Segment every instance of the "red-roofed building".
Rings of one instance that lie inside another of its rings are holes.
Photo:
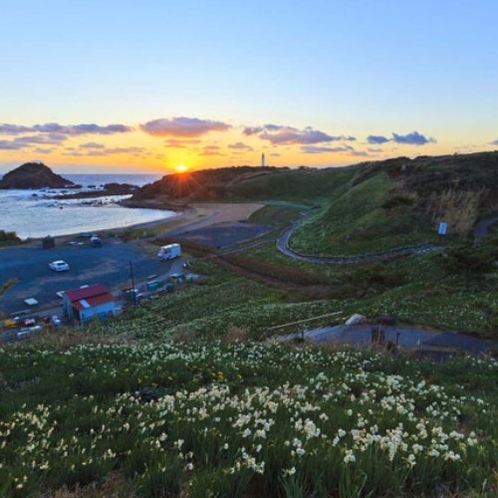
[[[81,323],[87,322],[95,317],[102,318],[106,318],[110,316],[114,316],[116,312],[115,306],[116,298],[111,294],[107,288],[100,284],[86,286],[73,290],[65,291],[63,295],[63,311],[69,318],[78,320]]]

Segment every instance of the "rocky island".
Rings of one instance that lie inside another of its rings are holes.
[[[47,187],[52,188],[66,188],[70,187],[75,188],[75,183],[56,174],[47,166],[39,162],[30,162],[24,164],[13,170],[5,174],[0,181],[0,189],[35,189]]]
[[[110,195],[126,195],[133,194],[138,190],[138,186],[124,183],[108,183],[103,185],[103,188],[95,189],[88,191],[80,191],[81,186],[55,173],[47,166],[40,162],[30,162],[22,165],[4,175],[0,182],[0,189],[38,189],[42,188],[61,189],[73,189],[77,192],[69,194],[66,191],[58,195],[50,196],[55,199],[71,199],[100,197]]]

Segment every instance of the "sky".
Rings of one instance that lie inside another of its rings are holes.
[[[264,153],[266,166],[340,166],[393,157],[465,153],[498,149],[498,1],[494,0],[285,0],[174,0],[0,0],[0,175],[28,161],[41,161],[57,173],[170,173],[180,165],[190,169],[260,164]]]

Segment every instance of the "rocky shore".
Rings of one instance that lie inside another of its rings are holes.
[[[0,181],[0,189],[35,189],[47,187],[54,188],[72,188],[76,185],[71,181],[53,173],[51,169],[42,163],[34,162],[30,162],[22,165],[15,169],[10,171],[4,175]]]

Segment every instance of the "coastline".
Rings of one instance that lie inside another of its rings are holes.
[[[186,230],[194,224],[196,228],[209,226],[227,221],[245,221],[249,218],[251,214],[265,206],[265,203],[223,203],[197,202],[190,204],[176,205],[161,203],[134,201],[135,206],[126,206],[131,207],[169,210],[175,212],[173,216],[160,220],[149,222],[136,224],[126,228],[131,229],[138,229],[153,228],[164,224],[173,225],[168,228],[182,228]]]
[[[121,205],[128,208],[153,209],[173,212],[174,214],[163,218],[147,222],[139,223],[111,228],[97,230],[91,232],[101,236],[106,232],[112,232],[116,234],[131,230],[147,230],[160,229],[163,234],[171,230],[180,228],[187,230],[193,226],[197,228],[209,226],[227,221],[246,221],[252,213],[262,208],[265,203],[222,203],[198,202],[190,204],[175,205],[151,201],[136,201],[130,202],[124,201]],[[81,231],[52,236],[55,241],[66,241],[78,235]],[[22,241],[22,243],[39,242],[45,237],[33,237]]]

